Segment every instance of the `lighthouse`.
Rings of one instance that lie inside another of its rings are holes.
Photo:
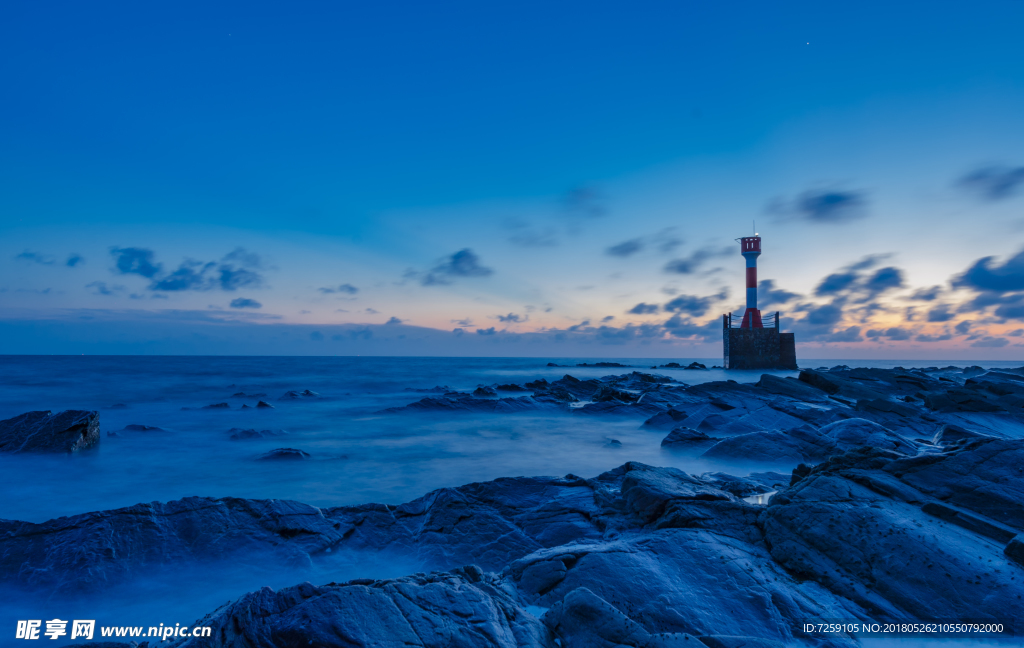
[[[745,310],[737,326],[733,321],[733,315],[729,313],[723,315],[723,343],[724,369],[796,369],[795,338],[793,333],[780,332],[780,313],[776,312],[763,318],[757,304],[757,261],[761,253],[761,237],[756,233],[752,236],[739,238],[740,251],[745,260],[746,298]]]
[[[759,329],[763,328],[760,312],[757,307],[757,259],[761,253],[761,237],[755,233],[753,237],[743,237],[739,239],[741,246],[741,253],[745,260],[746,268],[746,308],[742,319],[741,328],[751,329],[755,328]]]

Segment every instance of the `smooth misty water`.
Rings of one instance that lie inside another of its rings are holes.
[[[101,412],[102,438],[99,449],[74,456],[0,455],[0,469],[8,496],[0,500],[0,518],[36,521],[150,501],[166,501],[192,495],[292,499],[319,506],[380,502],[395,504],[414,499],[433,489],[505,476],[577,474],[590,477],[630,460],[697,470],[703,468],[660,450],[662,434],[639,430],[639,421],[563,415],[485,416],[464,414],[431,416],[381,415],[379,410],[412,402],[426,395],[405,390],[445,385],[462,392],[486,384],[560,378],[567,373],[583,378],[628,372],[632,369],[550,368],[545,363],[574,364],[579,360],[533,359],[195,357],[71,357],[7,357],[0,359],[0,420],[30,410],[94,409]],[[257,455],[277,447],[299,448],[313,455],[308,461],[255,461]],[[235,427],[286,431],[288,435],[264,440],[232,441],[228,431]],[[658,370],[689,383],[726,379],[724,371]],[[263,393],[276,409],[240,409],[242,404],[256,405],[258,398],[230,398],[236,392]],[[307,389],[320,393],[317,399],[280,400],[285,391]],[[121,431],[128,423],[162,427],[164,432]],[[729,372],[728,378],[755,382],[762,372]],[[189,409],[222,402],[232,405],[228,410]],[[619,361],[650,371],[651,360]],[[604,448],[610,437],[620,440],[622,448]]]
[[[441,385],[467,392],[479,385],[559,378],[566,374],[586,378],[625,373],[634,369],[546,367],[547,361],[567,365],[605,359],[278,357],[48,357],[0,356],[0,420],[32,410],[94,409],[100,411],[102,438],[99,448],[76,456],[0,455],[0,518],[34,521],[192,495],[293,499],[321,507],[381,501],[397,505],[435,489],[505,476],[577,474],[588,478],[632,460],[696,472],[719,469],[743,475],[751,469],[715,464],[661,450],[663,433],[639,430],[640,420],[568,415],[382,415],[379,410],[410,403],[425,396],[405,389]],[[339,555],[312,567],[209,564],[191,574],[155,572],[84,600],[38,601],[22,593],[0,592],[0,633],[9,619],[108,612],[106,624],[188,623],[224,602],[265,584],[279,588],[306,580],[320,582],[358,577],[392,577],[432,567],[385,556]],[[692,358],[612,360],[690,383],[729,379],[754,383],[763,372],[652,370],[651,365],[673,361],[688,364]],[[258,462],[256,456],[277,447],[299,448],[313,455],[308,461]],[[231,441],[229,428],[285,430],[288,436],[252,441]],[[809,361],[804,365],[923,366],[922,362]],[[275,409],[239,409],[243,403],[255,405],[258,398],[230,398],[235,392],[264,393]],[[307,389],[320,393],[318,399],[280,400],[285,391]],[[932,362],[937,365],[1018,366],[1020,362],[962,362]],[[163,432],[121,432],[128,423],[159,426]],[[232,404],[229,410],[187,409],[223,402]],[[621,448],[604,447],[611,437],[622,442]],[[717,360],[698,359],[709,366]]]
[[[0,518],[34,521],[151,501],[166,501],[192,495],[292,499],[319,506],[382,502],[397,505],[437,488],[506,476],[575,474],[590,477],[631,460],[701,472],[713,467],[660,449],[661,433],[638,430],[639,420],[558,415],[485,416],[462,414],[433,416],[381,415],[380,410],[413,402],[425,395],[406,390],[444,385],[463,392],[479,385],[559,378],[567,373],[582,379],[629,372],[633,369],[546,367],[547,362],[574,366],[580,359],[464,358],[47,356],[0,356],[0,420],[32,410],[93,409],[101,412],[102,438],[99,449],[74,456],[0,455],[5,497],[0,498]],[[757,381],[762,372],[661,370],[654,371],[691,384],[716,380]],[[313,455],[305,462],[255,461],[257,455],[277,447],[299,448]],[[288,435],[264,440],[231,441],[229,428],[285,430]],[[263,393],[276,409],[240,409],[242,404],[256,405],[258,398],[230,398],[236,392]],[[280,400],[285,391],[307,389],[320,393],[317,399]],[[158,426],[163,432],[124,432],[127,424]],[[651,359],[617,360],[651,372]],[[189,409],[222,402],[232,405],[228,410]],[[896,366],[901,362],[858,362],[858,366]],[[620,440],[622,448],[604,447],[610,437]],[[693,359],[662,359],[658,364],[676,361],[687,365]]]

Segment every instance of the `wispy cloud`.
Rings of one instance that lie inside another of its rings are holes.
[[[535,226],[525,220],[517,218],[512,218],[504,220],[503,227],[512,232],[508,239],[513,244],[522,247],[532,248],[553,247],[559,244],[557,228],[549,226]]]
[[[84,287],[93,289],[92,294],[98,295],[111,296],[116,294],[125,290],[125,286],[118,285],[108,286],[106,282],[100,281],[93,281]]]
[[[995,165],[982,167],[968,173],[956,181],[956,185],[967,192],[984,201],[993,202],[1003,200],[1014,196],[1024,189],[1024,166],[1015,167],[1003,165]]]
[[[52,265],[56,262],[52,257],[27,250],[13,257],[17,260],[44,265]]]
[[[800,294],[784,290],[776,287],[774,280],[769,279],[759,281],[757,289],[758,299],[758,303],[761,308],[775,307],[783,305],[800,298]]]
[[[995,256],[989,256],[979,259],[964,272],[953,279],[953,286],[982,291],[1003,292],[1024,290],[1024,249],[1001,264],[995,263]]]
[[[845,223],[865,217],[868,211],[868,203],[867,192],[863,191],[834,189],[830,190],[814,189],[803,192],[791,199],[777,198],[770,202],[765,211],[781,218],[794,218],[819,223]]]
[[[566,212],[571,216],[576,216],[584,218],[598,218],[607,214],[606,198],[596,187],[588,186],[582,186],[570,190],[563,198],[563,205]]]
[[[154,254],[151,249],[131,247],[127,248],[113,247],[110,251],[115,260],[115,272],[121,274],[136,274],[147,278],[151,278],[158,274],[163,267],[159,264],[154,262]]]
[[[261,259],[257,254],[238,247],[226,255],[218,262],[204,262],[188,259],[182,262],[176,270],[164,274],[162,264],[155,262],[154,251],[144,248],[125,248],[115,247],[110,249],[115,261],[115,274],[136,274],[152,280],[147,289],[162,292],[223,290],[232,291],[245,287],[260,287],[264,282],[263,276],[257,271],[263,267]]]
[[[621,243],[606,248],[605,253],[608,255],[623,258],[629,257],[642,251],[645,247],[642,239],[637,238],[625,241]]]
[[[658,313],[660,309],[657,304],[649,304],[641,302],[637,304],[626,312],[629,314],[640,315],[646,315]],[[608,321],[613,316],[607,316],[604,321]]]
[[[730,256],[739,254],[737,248],[733,246],[726,246],[724,247],[705,247],[697,250],[687,257],[676,259],[668,262],[664,268],[665,272],[676,274],[691,274],[696,272],[710,260],[716,258]]]
[[[471,249],[466,248],[455,253],[439,262],[434,268],[420,277],[421,284],[425,286],[436,285],[448,285],[458,278],[478,278],[490,276],[495,272],[491,269],[482,265],[478,256]],[[418,273],[414,273],[406,276],[414,276]]]
[[[255,300],[248,298],[235,298],[230,303],[230,307],[237,309],[247,308],[258,309],[262,307],[261,303]]]
[[[318,291],[325,294],[332,294],[337,293],[353,295],[359,292],[359,289],[351,284],[346,283],[335,287],[324,287],[318,288]]]
[[[703,316],[708,310],[712,304],[723,300],[728,297],[728,291],[724,289],[717,294],[709,296],[701,297],[689,295],[681,295],[664,304],[664,310],[668,312],[683,313],[696,317]]]

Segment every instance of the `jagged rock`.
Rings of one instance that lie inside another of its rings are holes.
[[[1004,549],[1004,554],[1023,567],[1024,567],[1024,533],[1017,535],[1007,543]]]
[[[550,383],[545,379],[540,379],[525,383],[525,387],[533,390],[546,389]]]
[[[481,386],[474,390],[475,391],[471,394],[476,397],[496,397],[497,395],[496,391],[489,387]]]
[[[928,505],[959,509],[978,522],[1024,528],[1024,509],[1019,498],[1024,480],[1019,476],[1024,441],[983,440],[950,454],[903,458],[891,452],[864,448],[834,457],[816,467],[791,488],[775,495],[760,518],[773,559],[792,573],[814,581],[869,611],[874,619],[1018,619],[1024,611],[1024,602],[1019,598],[1024,571],[1003,554],[1002,545],[993,543],[984,527],[946,519],[927,513]]]
[[[263,409],[270,408],[274,408],[274,406],[266,402],[266,401],[261,400],[257,403],[256,408],[265,408]]]
[[[432,388],[405,388],[404,391],[407,391],[421,393],[445,393],[453,391],[449,386],[436,386]]]
[[[231,398],[264,398],[268,395],[265,393],[257,393],[247,394],[243,392],[238,392],[233,394],[232,394]]]
[[[820,402],[825,400],[822,390],[809,382],[788,377],[784,378],[769,374],[763,374],[757,384],[758,387],[770,393],[781,395],[805,402]]]
[[[840,386],[836,381],[824,375],[821,371],[811,370],[802,370],[799,375],[799,380],[828,394],[835,394],[839,392]]]
[[[622,444],[620,440],[615,439],[611,439],[603,446],[609,448],[621,448]]]
[[[261,439],[287,435],[284,430],[276,431],[267,429],[258,431],[254,429],[231,428],[229,431],[231,440],[240,440]]]
[[[935,435],[932,440],[935,445],[946,446],[955,444],[962,441],[980,438],[984,438],[988,435],[983,435],[966,429],[960,426],[953,424],[948,424],[943,426]]]
[[[929,409],[944,412],[997,412],[1005,409],[982,392],[976,390],[956,389],[950,389],[943,392],[929,392],[924,394],[924,403]]]
[[[764,547],[704,529],[669,528],[630,535],[600,543],[588,543],[539,551],[513,563],[505,573],[517,584],[525,599],[532,604],[551,608],[542,620],[559,635],[580,639],[571,646],[617,645],[601,641],[619,641],[623,645],[677,645],[630,643],[631,638],[644,637],[640,630],[650,634],[698,636],[729,633],[778,640],[791,640],[795,620],[805,618],[845,618],[856,615],[858,608],[833,595],[815,583],[801,583],[776,566]],[[523,580],[540,563],[550,564],[550,579],[531,582]],[[589,634],[579,622],[583,611],[588,609],[592,630]],[[681,645],[701,646],[691,639]],[[615,627],[628,631],[624,634],[614,633]],[[834,645],[854,645],[850,641]]]
[[[646,420],[641,427],[671,430],[676,427],[689,416],[685,412],[679,411],[673,408],[667,410],[659,413]]]
[[[561,640],[563,648],[697,648],[700,644],[694,637],[678,633],[661,633],[653,634],[585,587],[580,587],[570,592],[543,616],[542,621]]]
[[[819,430],[807,425],[784,431],[760,431],[725,439],[708,449],[703,456],[721,459],[735,459],[778,463],[819,462],[834,454],[863,446],[885,449],[904,454],[917,454],[917,449],[914,443],[896,433],[868,420],[857,418],[850,418],[827,425]]]
[[[33,411],[0,422],[0,452],[13,453],[26,452],[75,453],[98,445],[100,440],[99,423],[99,413],[95,411],[75,410],[67,410],[54,414],[50,411]]]
[[[430,648],[556,648],[553,638],[541,622],[520,607],[516,594],[491,575],[485,574],[477,567],[469,566],[446,573],[419,574],[391,580],[360,580],[316,586],[306,583],[277,591],[264,587],[220,608],[195,624],[214,628],[210,639],[188,639],[170,645],[194,648],[280,648],[284,646],[315,646],[319,648],[343,648],[383,646]]]
[[[756,479],[751,479],[735,476],[720,472],[708,472],[700,475],[699,479],[712,485],[737,497],[744,498],[771,491],[773,488]],[[788,477],[783,483],[788,485]],[[778,478],[771,481],[778,483]],[[773,474],[782,477],[778,472]]]
[[[136,432],[162,432],[167,431],[162,428],[156,426],[152,426],[140,424],[127,424],[123,429],[123,431]]]
[[[532,397],[527,396],[521,397],[486,398],[468,394],[458,393],[448,394],[442,397],[429,397],[402,407],[389,408],[380,412],[400,414],[459,412],[495,413],[496,414],[556,409],[561,411],[565,404],[552,398]]]
[[[297,400],[307,398],[314,398],[320,395],[316,392],[307,389],[300,391],[287,391],[281,398],[281,400]]]
[[[604,402],[615,401],[627,403],[631,403],[637,401],[638,395],[616,389],[606,385],[602,385],[593,395],[591,398],[594,402]]]
[[[277,448],[261,455],[256,459],[261,460],[302,460],[310,458],[310,454],[298,449],[290,448]]]
[[[537,549],[601,537],[601,509],[594,501],[594,487],[577,476],[561,478],[513,478],[438,490],[400,506],[377,504],[322,509],[284,500],[188,498],[166,503],[153,503],[35,523],[0,520],[0,584],[26,586],[36,592],[85,591],[122,582],[137,573],[172,566],[176,569],[221,560],[262,566],[270,555],[283,563],[307,565],[326,551],[385,552],[438,568],[451,568],[471,562],[496,571]]]
[[[257,564],[270,556],[285,563],[308,564],[310,554],[317,554],[341,541],[347,528],[326,517],[320,509],[296,502],[277,500],[216,499],[192,497],[170,502],[139,504],[124,508],[55,519],[40,523],[0,520],[0,576],[6,585],[22,585],[36,592],[65,593],[90,590],[122,582],[149,570],[171,567],[178,568],[225,559],[250,560]]]
[[[792,473],[789,485],[792,486],[811,473],[812,468],[813,467],[803,463],[799,463],[794,469]]]
[[[574,415],[631,416],[648,417],[662,408],[657,403],[637,402],[628,403],[613,399],[602,402],[593,402],[572,410]]]
[[[458,645],[464,636],[478,645],[500,645],[462,628],[509,628],[511,645],[604,645],[668,646],[697,637],[707,645],[762,645],[757,641],[792,643],[797,620],[837,618],[900,620],[935,618],[1018,619],[1024,611],[1017,597],[1024,572],[1015,559],[1021,537],[999,535],[1024,530],[1024,441],[980,439],[956,445],[946,453],[906,457],[891,449],[862,448],[828,458],[759,508],[739,498],[766,481],[775,487],[784,474],[739,478],[713,472],[697,478],[678,470],[631,462],[588,481],[577,477],[504,479],[439,490],[399,507],[378,504],[320,509],[291,502],[196,498],[52,520],[42,524],[0,521],[0,577],[43,594],[110,586],[136,573],[150,574],[162,565],[179,569],[216,560],[307,563],[327,553],[381,551],[445,569],[472,562],[502,573],[500,578],[469,567],[452,573],[260,591],[249,594],[208,616],[215,643],[179,643],[192,646],[367,645],[393,605],[410,605],[395,627],[440,624],[441,634],[417,634],[411,645]],[[822,435],[839,443],[879,435],[877,428],[857,421]],[[548,631],[531,621],[523,603],[551,608],[543,617]],[[492,617],[476,617],[476,602],[494,612]],[[516,634],[516,627],[538,629],[540,634]],[[839,638],[831,645],[853,645]]]
[[[681,426],[674,429],[662,440],[661,445],[663,447],[682,449],[705,448],[720,441],[721,439],[707,435],[706,433],[686,427]]]
[[[621,467],[624,472],[620,488],[621,495],[627,507],[642,520],[649,522],[662,515],[669,503],[675,500],[717,500],[734,501],[733,496],[703,481],[675,468],[658,468],[635,462],[630,462]]]
[[[976,513],[1013,528],[1024,530],[1024,440],[1013,440],[986,438],[967,443],[943,455],[926,455],[892,461],[885,469],[906,483],[948,505]]]
[[[502,385],[498,385],[494,388],[499,391],[518,392],[524,392],[528,390],[520,386],[515,384],[504,384]]]
[[[911,455],[917,452],[916,446],[912,442],[874,422],[858,418],[852,418],[836,422],[820,428],[821,436],[831,445],[826,454],[833,454],[864,446]]]
[[[199,409],[230,409],[230,405],[227,402],[221,403],[212,404],[204,406]]]
[[[603,382],[596,379],[581,380],[567,374],[560,379],[551,383],[549,390],[554,389],[562,389],[568,392],[578,399],[589,399],[599,389],[604,386]]]

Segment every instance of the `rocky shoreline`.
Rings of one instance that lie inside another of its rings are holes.
[[[467,646],[608,647],[856,645],[851,636],[805,637],[799,627],[807,619],[846,619],[877,622],[969,619],[1006,622],[1024,615],[1024,370],[985,371],[979,368],[837,369],[801,371],[799,379],[763,375],[758,383],[713,382],[690,386],[664,376],[637,372],[584,381],[575,378],[477,387],[480,394],[445,391],[387,411],[386,415],[547,412],[577,417],[584,426],[590,416],[633,417],[674,452],[747,463],[761,471],[742,476],[714,473],[696,474],[629,461],[598,476],[504,478],[434,491],[408,503],[319,508],[292,501],[196,497],[61,518],[41,523],[0,520],[0,584],[51,597],[82,595],[127,583],[156,568],[200,567],[213,560],[314,564],[342,553],[372,553],[402,557],[431,570],[393,579],[308,584],[250,592],[212,611],[196,624],[214,627],[213,637],[162,643],[177,646]],[[0,429],[15,447],[19,429],[43,444],[39,425],[18,422],[0,421]],[[79,430],[88,413],[65,416]],[[54,438],[68,438],[51,420]]]

